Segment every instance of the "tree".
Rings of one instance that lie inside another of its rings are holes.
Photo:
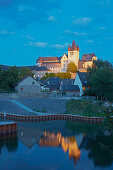
[[[97,67],[93,67],[90,71],[89,77],[88,80],[88,85],[90,88],[88,91],[89,94],[92,95],[93,95],[100,98],[105,100],[106,99],[112,100],[113,98],[113,69],[111,64],[107,62],[101,61],[102,62],[98,61],[100,62],[97,61],[95,66]]]
[[[93,67],[91,69],[89,66],[88,71],[91,72],[92,72],[98,69],[98,68],[102,69],[103,68],[113,68],[112,64],[107,61],[99,60],[94,60],[93,63]]]
[[[69,73],[47,73],[40,79],[42,80],[47,79],[51,77],[59,77],[61,79],[70,79],[71,78],[71,74]]]
[[[22,67],[19,72],[19,78],[21,79],[28,76],[34,77],[32,76],[34,75],[30,69],[26,67]]]
[[[70,73],[77,73],[77,67],[74,62],[70,62],[67,66],[67,72]]]
[[[2,86],[3,74],[2,68],[0,66],[0,91],[2,91]]]
[[[10,91],[14,88],[15,84],[19,81],[19,77],[18,70],[16,66],[12,67],[11,67],[7,70],[3,71],[2,76],[2,89],[5,91]]]

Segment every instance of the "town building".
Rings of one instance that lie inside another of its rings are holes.
[[[39,95],[41,91],[41,86],[37,81],[32,78],[33,77],[27,76],[29,77],[25,77],[18,82],[15,86],[15,90],[21,95],[33,96],[34,95]]]
[[[44,66],[40,67],[36,66],[27,66],[27,68],[29,68],[32,72],[34,74],[34,78],[38,78],[36,77],[41,78],[46,74],[44,73],[51,73],[52,71],[48,69],[48,68]]]
[[[87,87],[87,82],[89,73],[87,72],[80,72],[78,71],[76,75],[75,82],[74,80],[74,85],[77,85],[79,87],[80,91],[80,96],[82,96],[84,92]]]
[[[83,54],[83,56],[81,60],[80,61],[79,53],[79,49],[80,51],[78,44],[76,45],[75,41],[73,39],[72,46],[69,44],[68,50],[68,54],[65,54],[61,57],[39,57],[36,61],[37,66],[41,67],[44,66],[45,66],[53,73],[65,72],[64,73],[67,71],[67,66],[70,62],[74,62],[77,67],[78,71],[83,72],[87,72],[88,67],[92,67],[93,65],[93,61],[96,60],[97,60],[97,58],[95,54],[96,53],[87,54]]]
[[[42,78],[45,74],[46,73],[51,73],[51,69],[50,71],[47,67],[44,66],[40,67],[36,65],[32,65],[34,66],[27,66],[17,67],[18,69],[25,68],[29,68],[32,72],[34,75],[35,80],[37,78]]]
[[[73,97],[79,97],[80,95],[80,90],[78,86],[79,85],[74,85],[74,83],[75,79],[62,79],[60,84],[60,88],[61,92],[62,92],[66,94],[66,96]]]

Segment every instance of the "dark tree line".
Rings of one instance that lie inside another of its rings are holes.
[[[93,66],[93,67],[88,69],[89,73],[88,82],[88,87],[89,87],[87,91],[86,89],[86,95],[90,95],[95,96],[99,99],[106,100],[113,100],[113,68],[112,64],[106,61],[98,60],[99,61],[94,61]]]
[[[0,92],[9,92],[13,91],[15,86],[18,81],[27,76],[33,76],[33,74],[31,70],[26,67],[21,67],[23,68],[19,69],[15,66],[14,67],[10,67],[6,70],[2,70],[2,68],[0,68]]]

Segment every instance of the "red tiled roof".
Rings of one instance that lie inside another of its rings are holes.
[[[82,61],[92,61],[92,59],[95,55],[96,57],[95,53],[90,53],[92,54],[83,54]]]
[[[41,62],[42,60],[42,62],[45,61],[45,62],[48,61],[57,61],[61,60],[61,57],[40,57],[36,60]]]

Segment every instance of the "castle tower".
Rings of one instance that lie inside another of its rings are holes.
[[[76,65],[78,69],[79,55],[79,47],[77,43],[77,47],[75,42],[73,39],[72,46],[71,48],[69,43],[68,52],[68,58],[69,62],[74,62]]]

